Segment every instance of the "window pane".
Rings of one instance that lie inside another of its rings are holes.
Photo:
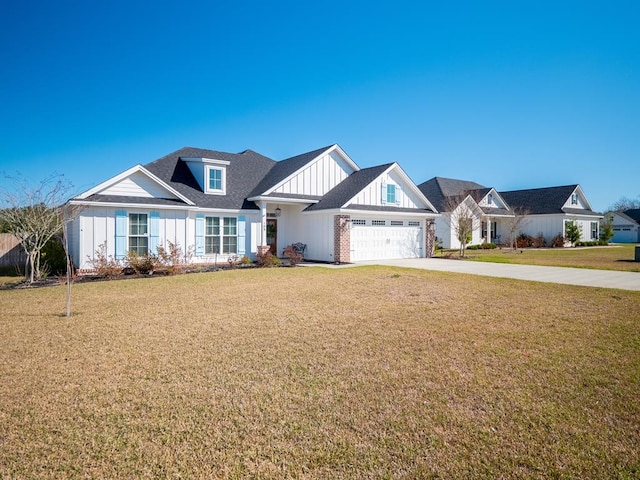
[[[205,235],[219,235],[220,233],[220,219],[217,217],[206,217],[206,228]]]
[[[224,219],[224,235],[237,235],[237,233],[236,218],[226,217]]]
[[[209,188],[215,190],[222,190],[222,171],[219,169],[209,169]]]
[[[237,253],[237,238],[235,237],[224,237],[223,240],[223,253],[227,254],[228,253],[234,254]]]
[[[129,251],[134,252],[139,255],[146,255],[148,252],[148,237],[129,237]]]
[[[147,235],[147,214],[130,214],[129,219],[129,231],[130,235]]]
[[[216,236],[212,236],[210,237],[205,237],[205,254],[211,254],[220,253],[220,238]]]
[[[392,184],[388,184],[390,185],[387,185],[387,203],[395,203],[396,201],[396,194],[395,196],[396,190],[396,186]]]

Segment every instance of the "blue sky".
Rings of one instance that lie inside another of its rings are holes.
[[[186,145],[230,152],[252,149],[277,160],[338,142],[361,168],[397,160],[416,184],[436,176],[466,179],[503,190],[581,183],[595,210],[602,210],[622,196],[637,198],[640,194],[640,1],[440,2],[264,2],[244,1],[178,2],[172,1],[50,2],[46,1],[3,2],[0,12],[0,171],[42,178],[55,172],[65,175],[81,192],[136,164],[144,164]]]

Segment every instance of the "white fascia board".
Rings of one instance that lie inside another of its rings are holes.
[[[164,210],[191,210],[188,205],[164,205],[144,203],[126,202],[128,203],[118,202],[101,202],[77,200],[71,200],[68,202],[72,205],[87,207],[104,207],[127,208],[153,209]]]
[[[187,162],[200,163],[212,164],[221,165],[230,165],[231,162],[229,161],[213,159],[208,158],[204,157],[180,157],[183,161]]]
[[[340,208],[338,209],[314,210],[300,212],[305,215],[316,215],[321,214],[336,215],[347,214],[352,216],[356,215],[363,216],[385,216],[404,217],[427,218],[435,218],[441,216],[441,213],[414,212],[402,212],[386,211],[364,210]]]
[[[85,199],[92,195],[97,193],[122,180],[135,173],[139,172],[144,174],[181,200],[190,205],[194,205],[196,204],[180,193],[143,167],[142,165],[138,164],[119,174],[103,182],[89,190],[88,190],[76,197],[79,199]]]
[[[282,197],[262,196],[257,196],[246,199],[249,201],[257,202],[262,201],[270,203],[305,204],[314,204],[319,202],[320,200],[307,199],[301,198],[286,198]]]
[[[335,151],[337,151],[350,166],[356,171],[361,169],[350,158],[342,149],[339,145],[335,144],[334,145],[325,150],[310,161],[305,164],[297,170],[264,192],[263,191],[263,195],[268,195],[281,186],[299,174],[299,173],[310,165],[318,161],[322,156],[327,155]]]

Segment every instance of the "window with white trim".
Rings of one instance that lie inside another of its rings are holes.
[[[148,253],[149,240],[148,235],[148,215],[140,213],[131,213],[129,216],[129,237],[128,235],[129,246],[128,251],[139,255],[147,255]]]
[[[494,204],[493,203],[493,195],[491,194],[489,194],[487,198],[487,203],[490,205]]]
[[[578,203],[578,197],[576,193],[573,193],[571,197],[571,205],[577,205]]]
[[[226,172],[225,168],[214,166],[206,166],[206,171],[205,186],[206,184],[205,192],[212,194],[224,194],[225,192]]]
[[[592,240],[596,240],[599,238],[598,231],[598,227],[599,223],[597,222],[591,222],[590,227],[591,225],[591,238]]]
[[[205,254],[209,255],[214,254],[233,254],[237,253],[237,218],[233,217],[205,217]]]

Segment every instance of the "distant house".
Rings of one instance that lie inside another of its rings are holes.
[[[436,227],[436,236],[441,242],[442,248],[460,248],[460,243],[455,226],[456,220],[462,217],[472,219],[472,237],[469,245],[484,243],[498,243],[506,240],[507,230],[505,221],[514,216],[501,195],[493,188],[488,188],[474,182],[440,177],[435,177],[417,186],[420,190],[432,203],[441,214],[435,221]]]
[[[580,229],[581,233],[580,241],[597,241],[599,237],[599,222],[604,216],[593,211],[580,185],[561,186],[500,192],[501,196],[512,210],[519,209],[526,212],[526,220],[521,224],[520,232],[535,237],[542,233],[548,245],[552,238],[558,235],[566,236],[566,227],[569,222],[575,222]]]
[[[75,264],[81,268],[90,268],[90,262],[101,245],[106,245],[106,254],[122,260],[130,252],[141,254],[154,253],[159,245],[171,242],[194,251],[193,261],[201,263],[224,262],[231,256],[248,256],[254,259],[258,252],[270,250],[278,256],[287,245],[297,243],[306,244],[306,259],[333,262],[347,262],[375,259],[430,256],[433,247],[430,227],[438,214],[435,208],[396,162],[362,169],[336,144],[280,161],[273,160],[250,150],[235,154],[197,148],[185,147],[145,165],[136,165],[74,198],[69,202],[84,207],[70,226],[70,247]]]
[[[612,219],[614,237],[613,235],[611,242],[618,243],[640,243],[640,209],[630,209],[623,212],[612,212],[606,215]]]

